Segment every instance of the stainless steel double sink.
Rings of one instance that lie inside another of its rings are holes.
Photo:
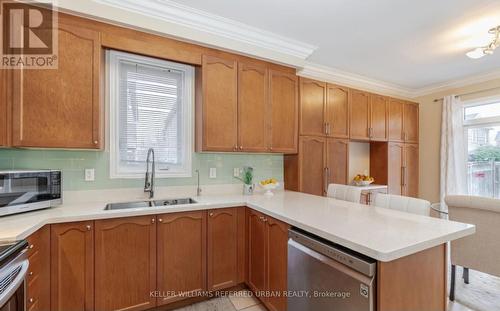
[[[121,209],[140,208],[151,208],[167,206],[172,206],[197,203],[198,202],[191,198],[179,198],[177,199],[156,200],[148,201],[129,202],[119,203],[110,203],[106,205],[105,210],[117,210]]]

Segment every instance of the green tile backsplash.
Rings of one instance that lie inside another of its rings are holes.
[[[109,179],[109,152],[83,151],[48,150],[3,149],[0,152],[0,169],[37,169],[42,168],[61,169],[63,173],[64,190],[85,190],[115,188],[122,188],[143,187],[144,179]],[[249,154],[194,153],[193,160],[193,170],[200,169],[200,183],[204,185],[209,184],[218,184],[241,183],[232,176],[234,167],[253,166],[255,173],[255,181],[272,177],[283,180],[283,156],[266,154],[261,155]],[[194,172],[192,177],[186,178],[159,178],[155,181],[158,186],[181,185],[196,185],[196,178]],[[84,168],[95,168],[95,181],[87,183],[84,179]],[[217,167],[217,179],[208,179],[209,167]]]

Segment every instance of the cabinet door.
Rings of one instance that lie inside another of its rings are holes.
[[[94,236],[93,221],[86,222],[66,223],[51,225],[51,305],[51,310],[82,310],[80,311],[94,310]]]
[[[326,135],[326,122],[324,118],[326,101],[326,83],[308,79],[306,78],[300,78],[300,135],[322,136]]]
[[[327,141],[327,172],[327,176],[328,184],[332,183],[339,184],[348,184],[348,156],[349,144],[348,140],[339,139],[335,139],[329,138]]]
[[[184,299],[193,294],[206,290],[206,211],[197,211],[195,212],[171,213],[157,216],[157,290],[165,294],[158,300],[158,304],[161,305]]]
[[[370,128],[369,132],[371,140],[380,141],[387,141],[387,103],[388,101],[386,97],[378,95],[372,94],[370,96]]]
[[[103,145],[101,134],[101,110],[100,87],[101,52],[100,33],[87,29],[68,25],[60,19],[58,27],[58,43],[59,47],[58,62],[58,68],[52,70],[44,69],[14,70],[13,101],[13,145],[23,147],[84,148],[89,149],[100,149]]]
[[[404,144],[400,143],[389,143],[388,148],[389,148],[388,155],[388,190],[389,194],[402,195],[403,175],[404,153]]]
[[[202,61],[202,106],[201,110],[202,124],[202,137],[198,137],[202,142],[202,151],[237,151],[237,62],[234,60],[224,59],[212,56],[204,55]]]
[[[266,152],[268,149],[268,144],[267,135],[269,131],[268,108],[268,78],[267,69],[261,66],[239,63],[238,70],[238,147],[240,151],[257,152]]]
[[[263,214],[257,212],[248,208],[248,286],[254,291],[264,291],[266,287],[266,225]]]
[[[399,142],[403,141],[403,124],[404,106],[404,102],[396,99],[390,99],[388,106],[388,137],[389,141],[394,141]]]
[[[291,74],[273,70],[269,70],[270,90],[271,126],[271,138],[270,151],[280,153],[297,153],[298,127],[298,95],[297,76]]]
[[[325,117],[325,121],[327,124],[327,133],[329,137],[344,138],[349,138],[349,89],[344,87],[328,84],[327,87],[327,96]]]
[[[299,166],[299,187],[301,192],[322,196],[326,193],[325,166],[326,166],[326,139],[321,137],[314,137],[302,136],[300,139]]]
[[[238,227],[237,208],[227,208],[225,209],[215,209],[209,211],[208,224],[208,290],[218,290],[237,285],[238,273],[238,249],[237,245],[238,239]]]
[[[268,224],[267,243],[267,290],[272,294],[266,299],[265,299],[268,309],[272,311],[285,311],[287,307],[287,300],[283,293],[287,291],[287,268],[288,238],[288,233],[289,225],[282,222],[266,216],[265,221],[266,219]]]
[[[412,197],[418,197],[419,185],[419,145],[415,144],[405,144],[404,169],[404,195]]]
[[[406,103],[404,106],[404,134],[405,142],[412,143],[418,143],[419,137],[419,113],[418,104],[414,103]]]
[[[29,266],[26,281],[26,309],[31,310],[51,310],[50,299],[50,280],[51,274],[50,260],[51,256],[50,251],[50,225],[47,225],[37,231],[28,237],[27,240],[29,244],[27,256],[28,254]]]
[[[356,140],[369,140],[369,121],[370,117],[369,100],[369,95],[368,93],[356,90],[351,90],[350,118],[349,124],[350,126],[350,138]]]
[[[156,299],[149,294],[156,289],[156,222],[154,216],[140,216],[136,217],[103,220],[95,221],[95,309],[100,311],[123,310],[145,310],[155,307]]]
[[[9,139],[10,123],[8,122],[10,119],[10,103],[11,97],[10,88],[7,81],[10,81],[11,71],[6,69],[0,69],[0,146],[8,146],[10,143]]]

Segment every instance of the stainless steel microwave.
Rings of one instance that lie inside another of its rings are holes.
[[[62,173],[58,170],[18,170],[0,171],[0,216],[2,216],[30,211],[47,208],[62,204]]]

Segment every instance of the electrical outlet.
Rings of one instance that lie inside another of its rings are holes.
[[[214,179],[217,177],[217,173],[216,168],[210,168],[209,171],[209,178]]]
[[[233,176],[236,177],[240,177],[240,168],[234,168],[233,171]]]
[[[93,168],[89,169],[85,169],[85,181],[95,181],[95,169]]]

